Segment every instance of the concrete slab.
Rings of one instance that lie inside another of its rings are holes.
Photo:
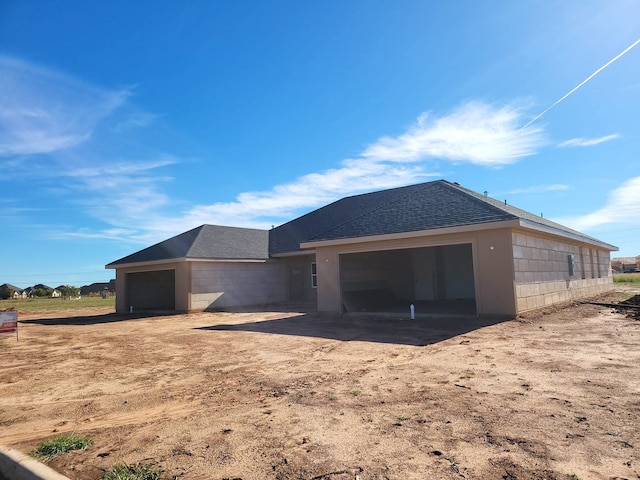
[[[6,478],[12,480],[71,480],[67,477],[60,474],[49,467],[20,452],[0,445],[0,479]]]

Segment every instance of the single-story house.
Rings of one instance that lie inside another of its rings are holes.
[[[23,292],[28,298],[32,297],[37,292],[45,292],[45,296],[50,297],[57,298],[61,296],[61,292],[53,288],[43,284],[37,284],[30,287],[25,288]]]
[[[609,254],[617,247],[445,180],[437,181],[346,197],[270,230],[203,225],[106,265],[116,271],[117,311],[142,310],[165,310],[183,312],[292,301],[314,303],[318,311],[335,313],[408,311],[413,304],[417,314],[437,311],[509,316],[556,303],[599,293],[613,288]]]
[[[89,285],[85,285],[80,288],[80,295],[85,296],[93,294],[104,294],[105,292],[110,293],[115,293],[115,279],[113,279],[108,282],[95,282]]]
[[[617,257],[611,259],[611,267],[614,272],[623,273],[632,273],[640,271],[640,255],[635,257]]]
[[[27,298],[25,291],[11,284],[6,283],[1,285],[0,286],[0,299],[14,299]]]

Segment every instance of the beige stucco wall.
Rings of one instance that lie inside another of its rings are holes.
[[[428,231],[422,236],[412,234],[363,239],[340,245],[318,245],[316,252],[318,275],[317,302],[319,311],[330,312],[341,312],[340,269],[339,263],[341,254],[396,249],[416,248],[456,244],[471,244],[473,253],[474,281],[476,288],[476,308],[479,315],[515,315],[516,311],[513,280],[513,268],[510,230],[506,228],[490,229],[489,230],[471,229],[467,232],[436,235]]]
[[[181,261],[116,269],[116,308],[119,313],[128,311],[126,275],[130,273],[173,269],[175,273],[175,307],[178,312],[281,302],[290,299],[290,269],[298,265],[309,268],[315,251],[318,285],[316,289],[309,289],[308,299],[317,298],[318,310],[324,312],[341,312],[340,256],[344,254],[463,244],[471,245],[474,276],[476,307],[477,315],[495,315],[514,316],[518,313],[559,302],[595,294],[613,288],[609,251],[545,234],[506,224],[492,228],[483,225],[467,227],[459,231],[455,229],[442,229],[435,233],[431,231],[347,240],[342,244],[316,242],[307,256],[262,262],[215,262]],[[574,255],[574,275],[569,274],[568,255]],[[305,279],[310,274],[305,270]]]
[[[509,229],[482,231],[478,233],[474,253],[474,267],[476,274],[477,315],[491,315],[514,316],[516,312],[515,295],[513,281],[513,267],[511,243],[511,234]]]
[[[276,260],[267,262],[189,262],[191,266],[191,291],[189,297],[190,303],[189,307],[190,311],[281,302],[288,299],[286,263]]]
[[[512,234],[514,266],[514,279],[517,301],[517,311],[522,312],[603,292],[612,289],[613,281],[610,266],[610,254],[608,250],[597,249],[593,246],[579,244],[555,237],[535,234],[525,231],[514,230]],[[569,272],[569,255],[573,255],[573,276]]]

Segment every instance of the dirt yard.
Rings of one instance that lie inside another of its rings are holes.
[[[70,453],[51,461],[51,466],[74,480],[100,479],[103,470],[117,463],[152,463],[161,467],[165,479],[517,479],[640,479],[640,322],[601,306],[573,305],[530,314],[508,322],[453,318],[421,319],[322,316],[289,310],[198,314],[137,318],[100,311],[85,312],[83,317],[68,317],[63,311],[49,317],[20,315],[20,341],[8,336],[0,340],[0,443],[27,452],[45,439],[71,430],[94,439],[88,450]],[[621,301],[621,294],[610,294],[600,301]]]

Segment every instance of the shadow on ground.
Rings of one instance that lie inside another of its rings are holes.
[[[83,326],[119,322],[144,318],[170,316],[176,314],[165,312],[141,312],[130,314],[122,314],[112,313],[92,315],[57,317],[47,317],[22,320],[18,319],[19,324],[34,324],[54,326],[54,325]]]
[[[196,328],[200,330],[215,331],[241,331],[280,335],[306,336],[344,341],[356,341],[399,344],[418,346],[430,345],[478,329],[508,321],[504,318],[478,318],[474,316],[418,317],[414,320],[393,318],[389,316],[367,315],[348,315],[336,316],[312,314],[307,313],[298,316],[243,323],[214,325]]]

